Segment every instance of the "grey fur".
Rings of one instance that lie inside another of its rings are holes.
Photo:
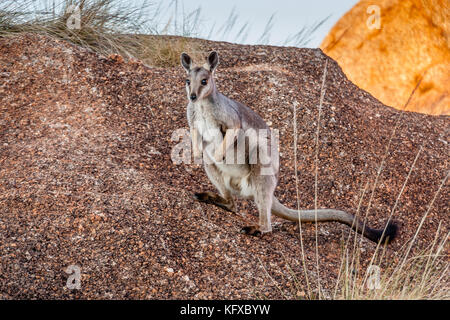
[[[271,219],[271,213],[291,221],[306,222],[337,221],[345,224],[374,241],[391,240],[395,235],[396,227],[391,224],[387,226],[390,233],[365,227],[352,215],[344,211],[332,209],[304,210],[294,210],[283,206],[273,194],[278,182],[278,164],[273,161],[268,165],[273,169],[274,175],[263,175],[261,170],[266,166],[259,163],[253,164],[247,162],[243,164],[220,164],[214,161],[214,157],[209,152],[203,152],[204,158],[209,161],[205,165],[205,170],[210,180],[219,192],[221,196],[213,196],[214,200],[209,199],[206,193],[198,194],[197,199],[205,202],[212,203],[231,210],[235,208],[233,196],[252,199],[256,203],[259,213],[259,224],[256,229],[252,229],[253,234],[272,232]],[[192,59],[184,52],[181,57],[181,62],[187,73],[187,80],[186,89],[189,102],[187,108],[187,117],[189,126],[192,132],[199,131],[193,140],[194,150],[202,150],[203,144],[212,142],[214,138],[207,134],[208,130],[215,130],[224,132],[228,129],[240,129],[244,131],[250,129],[270,129],[261,117],[248,107],[221,94],[217,89],[214,81],[213,74],[218,62],[218,56],[217,52],[212,52],[207,59],[203,67],[193,65]],[[246,160],[257,150],[246,150]],[[191,99],[194,94],[196,100]],[[234,143],[233,148],[237,148]],[[246,230],[250,230],[248,226]]]

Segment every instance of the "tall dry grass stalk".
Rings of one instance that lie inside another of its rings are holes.
[[[318,161],[319,149],[320,125],[322,110],[323,101],[325,96],[326,88],[326,81],[328,61],[327,59],[325,62],[321,88],[321,93],[318,108],[318,114],[316,134],[315,145],[315,179],[314,192],[315,196],[314,199],[315,221],[315,239],[316,261],[317,283],[318,297],[321,298],[320,270],[319,263],[318,235],[317,211],[318,191],[318,171],[319,159]]]

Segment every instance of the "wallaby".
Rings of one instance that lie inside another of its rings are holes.
[[[255,112],[248,107],[223,95],[217,90],[213,75],[219,61],[218,52],[212,51],[206,59],[206,63],[202,66],[195,65],[189,54],[181,53],[181,63],[187,73],[186,86],[187,95],[189,102],[187,106],[187,118],[190,129],[194,159],[199,159],[203,155],[204,168],[209,179],[220,193],[204,192],[195,194],[195,200],[214,205],[234,213],[236,209],[233,197],[251,199],[255,201],[259,214],[259,224],[255,226],[245,226],[241,232],[251,235],[258,236],[272,231],[271,218],[272,213],[285,219],[296,222],[312,222],[335,221],[346,224],[369,239],[375,242],[390,242],[396,236],[397,228],[395,223],[389,222],[384,229],[378,230],[367,227],[354,216],[344,211],[332,209],[302,210],[294,210],[286,207],[273,195],[278,182],[278,161],[271,161],[267,164],[257,163],[252,163],[248,160],[260,149],[256,148],[245,149],[245,163],[225,163],[222,158],[231,149],[236,149],[237,145],[236,136],[229,132],[236,130],[270,130],[264,120]],[[220,132],[221,143],[217,143],[211,132]],[[208,144],[214,144],[214,153],[209,152],[203,145]],[[261,172],[268,167],[272,169],[273,175]]]

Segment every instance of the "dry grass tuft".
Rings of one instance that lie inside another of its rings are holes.
[[[148,36],[143,35],[135,37],[137,38],[136,42],[141,44],[140,47],[141,51],[135,54],[143,61],[150,65],[158,67],[170,67],[179,65],[180,61],[180,56],[182,52],[188,52],[194,56],[199,55],[199,47],[194,39],[184,38],[186,37],[162,36]]]
[[[152,5],[147,3],[139,7],[125,6],[116,0],[62,0],[54,7],[44,9],[44,15],[35,9],[33,1],[8,1],[0,5],[0,36],[9,36],[21,33],[38,33],[65,40],[107,56],[111,54],[119,54],[127,58],[132,58],[141,60],[145,63],[153,66],[164,67],[176,66],[179,62],[179,55],[184,51],[195,51],[196,47],[193,39],[176,37],[148,36],[154,31],[152,26],[144,19],[144,12],[152,9]]]
[[[333,299],[382,300],[445,300],[450,298],[450,289],[448,281],[448,275],[449,267],[448,256],[445,252],[449,234],[442,232],[439,228],[432,243],[427,247],[417,251],[409,258],[410,251],[405,247],[394,258],[387,258],[385,249],[380,253],[374,253],[374,262],[364,270],[360,265],[359,250],[351,251],[346,248],[342,256],[342,263]],[[413,238],[410,243],[414,242]]]

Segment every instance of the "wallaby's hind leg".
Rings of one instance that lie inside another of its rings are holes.
[[[258,236],[264,233],[272,232],[271,217],[272,203],[273,195],[276,185],[276,181],[275,177],[271,176],[264,176],[262,175],[257,177],[253,180],[254,192],[254,200],[258,209],[259,215],[259,222],[258,226],[247,226],[242,229],[242,232],[251,235]]]
[[[221,174],[214,164],[205,164],[205,170],[209,179],[219,191],[220,195],[216,194],[212,192],[207,192],[195,193],[194,198],[199,201],[206,203],[215,205],[223,209],[231,212],[235,212],[236,210],[235,204],[230,192],[226,188]]]

